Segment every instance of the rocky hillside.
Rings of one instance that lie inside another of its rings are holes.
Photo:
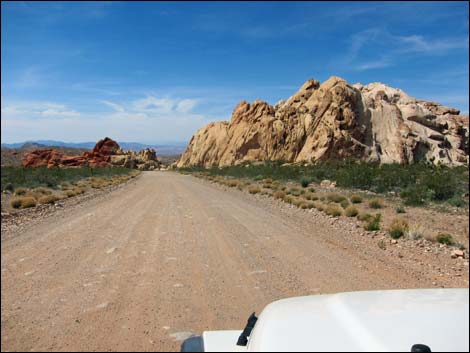
[[[308,80],[292,97],[273,106],[258,99],[252,103],[240,102],[234,110],[230,122],[220,122],[210,123],[195,134],[177,164],[178,167],[193,166],[218,166],[235,165],[246,161],[269,160],[281,160],[289,162],[310,162],[351,157],[367,161],[383,163],[411,163],[424,160],[451,165],[468,164],[469,124],[469,115],[460,115],[459,110],[443,106],[437,103],[413,98],[401,90],[379,83],[374,83],[364,86],[360,84],[351,85],[339,77],[332,77],[321,84],[316,80]]]
[[[138,152],[132,151],[123,151],[117,142],[107,137],[105,139],[98,141],[93,150],[84,152],[79,155],[67,155],[55,149],[38,149],[24,155],[22,163],[24,167],[37,167],[41,166],[54,167],[75,167],[88,165],[92,167],[117,166],[147,170],[158,169],[161,164],[157,158],[155,150],[147,148]]]

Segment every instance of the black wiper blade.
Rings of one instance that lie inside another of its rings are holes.
[[[247,321],[247,323],[243,331],[240,335],[238,339],[237,344],[239,346],[246,346],[248,342],[248,337],[250,336],[253,329],[258,319],[255,314],[255,312],[253,312],[250,316]]]

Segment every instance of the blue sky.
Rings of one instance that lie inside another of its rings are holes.
[[[312,2],[5,2],[1,2],[1,92],[1,139],[6,143],[34,139],[55,139],[73,142],[93,141],[108,135],[121,141],[155,143],[189,140],[193,133],[210,121],[228,120],[235,105],[242,99],[249,101],[259,98],[272,104],[291,95],[310,77],[323,81],[334,74],[352,83],[382,82],[397,87],[418,98],[433,100],[468,112],[469,62],[469,22],[467,2]]]

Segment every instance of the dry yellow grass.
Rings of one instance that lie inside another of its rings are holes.
[[[252,194],[256,194],[260,192],[262,190],[258,187],[260,186],[250,186],[248,189],[249,193]]]
[[[337,205],[335,204],[329,204],[324,210],[326,214],[331,216],[338,217],[342,215],[343,211],[343,209]]]
[[[277,192],[274,192],[273,196],[275,197],[273,198],[279,199],[283,199],[286,195],[284,191],[276,191]]]
[[[60,199],[58,197],[54,195],[44,195],[38,199],[38,202],[41,204],[50,204],[55,202]]]
[[[14,208],[27,208],[36,206],[37,202],[35,198],[31,197],[15,197],[10,200],[10,205]]]

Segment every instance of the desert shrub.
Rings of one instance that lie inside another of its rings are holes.
[[[297,198],[293,198],[292,203],[294,205],[298,207],[300,207],[300,206],[303,201],[301,199]]]
[[[27,208],[36,206],[36,200],[32,197],[15,197],[17,198],[12,198],[11,202],[10,200],[10,205],[14,208]]]
[[[258,175],[253,178],[255,181],[260,181],[264,179],[264,176],[262,175]]]
[[[41,204],[50,204],[55,202],[60,199],[57,196],[53,195],[45,195],[41,197],[40,197],[38,201]]]
[[[307,192],[306,191],[305,189],[301,189],[300,192],[301,195],[303,195]]]
[[[300,208],[305,209],[307,209],[309,205],[307,202],[304,201],[300,203]]]
[[[349,205],[349,201],[346,199],[342,201],[341,200],[340,204],[345,210]]]
[[[374,199],[373,199],[368,202],[369,207],[374,209],[378,209],[383,208],[383,201],[380,199],[376,199],[378,198]]]
[[[256,194],[260,192],[262,190],[257,186],[250,186],[248,189],[249,193],[252,194]]]
[[[358,195],[352,195],[350,198],[351,202],[354,204],[362,203],[363,201],[362,197]]]
[[[303,188],[304,188],[308,187],[311,181],[311,179],[307,177],[303,177],[300,179],[300,183]]]
[[[291,188],[288,190],[288,194],[290,194],[296,196],[300,196],[300,190],[297,188]]]
[[[439,233],[436,237],[436,241],[440,243],[441,244],[451,245],[455,245],[455,242],[452,236],[453,235],[451,235],[447,233]]]
[[[314,193],[316,191],[315,187],[312,187],[312,186],[308,188],[309,192]]]
[[[65,196],[69,198],[74,196],[77,194],[72,190],[65,190],[64,193]]]
[[[409,226],[406,220],[399,218],[395,218],[392,222],[389,227],[389,232],[390,236],[394,239],[397,239],[405,235],[409,228]]]
[[[38,188],[33,189],[33,192],[37,194],[46,195],[50,195],[52,194],[52,190],[51,190],[47,188],[42,187],[38,187]]]
[[[282,185],[280,189],[283,191],[286,191],[287,190],[287,186],[283,185]]]
[[[319,162],[312,165],[295,165],[283,166],[284,161],[273,161],[251,166],[247,169],[242,165],[238,166],[214,167],[207,170],[202,167],[193,167],[180,170],[193,173],[203,171],[213,175],[222,175],[253,179],[258,176],[262,179],[269,178],[280,181],[300,182],[302,177],[309,178],[311,182],[320,182],[325,179],[336,181],[339,187],[366,190],[379,193],[394,192],[400,194],[405,191],[403,199],[412,205],[414,196],[418,203],[433,201],[446,201],[456,196],[464,193],[468,190],[469,178],[467,166],[453,167],[423,163],[413,163],[408,165],[392,164],[381,164],[363,162],[352,159],[346,159],[341,161],[333,161]],[[16,184],[12,180],[7,180]]]
[[[356,217],[358,214],[359,213],[357,208],[353,206],[350,206],[345,209],[345,215],[348,217]]]
[[[12,183],[6,183],[5,187],[3,189],[4,192],[10,192],[10,193],[14,191],[14,187]]]
[[[22,203],[21,198],[15,197],[10,200],[10,203],[11,207],[15,208],[17,208],[15,209],[20,208]]]
[[[21,187],[16,189],[15,190],[15,195],[21,196],[26,194],[27,190],[26,188]]]
[[[361,213],[357,215],[357,218],[361,221],[368,221],[372,218],[374,217],[371,214],[367,213]]]
[[[60,184],[64,182],[76,182],[90,177],[124,175],[134,172],[138,172],[131,169],[120,167],[102,167],[92,168],[87,166],[72,168],[50,168],[44,167],[30,168],[7,166],[2,166],[1,181],[2,188],[7,183],[11,183],[17,187],[30,188],[34,188],[44,186],[55,189],[59,188]]]
[[[314,202],[314,206],[317,210],[322,211],[324,211],[326,206],[321,202],[317,201],[318,202]]]
[[[406,232],[406,237],[412,240],[417,240],[422,238],[425,237],[425,232],[424,228],[420,225],[419,224],[415,224],[415,225],[410,226],[408,230]]]
[[[272,195],[272,191],[269,189],[262,189],[261,192],[262,195]]]
[[[341,216],[343,212],[341,208],[337,205],[333,204],[330,204],[326,206],[325,213],[331,216],[337,217]]]
[[[339,203],[347,199],[345,197],[339,194],[335,193],[331,193],[327,195],[327,199],[332,202]]]
[[[228,182],[228,186],[231,187],[237,187],[239,184],[240,183],[236,180],[229,180]]]
[[[380,230],[381,214],[376,214],[375,216],[370,219],[366,221],[364,226],[365,230],[370,231],[375,231]]]
[[[386,250],[386,244],[384,240],[382,239],[383,240],[379,240],[378,243],[378,247],[383,250]]]
[[[400,214],[405,213],[406,213],[406,211],[404,207],[402,206],[398,206],[396,209],[396,213]]]
[[[270,178],[267,178],[262,181],[266,184],[272,184],[273,182],[274,181]]]
[[[274,197],[274,198],[278,199],[282,199],[286,196],[285,192],[281,191],[276,191],[276,193],[275,191],[273,195]]]
[[[292,204],[292,203],[294,199],[294,197],[290,195],[285,195],[283,199],[284,201],[284,202]]]
[[[407,188],[400,193],[400,197],[401,197],[405,200],[405,204],[408,205],[417,206],[421,206],[426,204],[429,198],[429,190],[423,187],[412,186]]]
[[[62,182],[60,185],[60,189],[63,190],[68,190],[71,186],[72,185],[68,182]]]
[[[77,196],[78,195],[83,194],[85,191],[86,190],[82,187],[74,187],[73,190]]]
[[[303,197],[307,200],[312,200],[312,199],[314,195],[314,194],[310,192],[308,192],[304,194]]]
[[[452,205],[453,206],[461,208],[466,206],[468,203],[462,198],[458,196],[454,196],[448,200],[448,203]]]

